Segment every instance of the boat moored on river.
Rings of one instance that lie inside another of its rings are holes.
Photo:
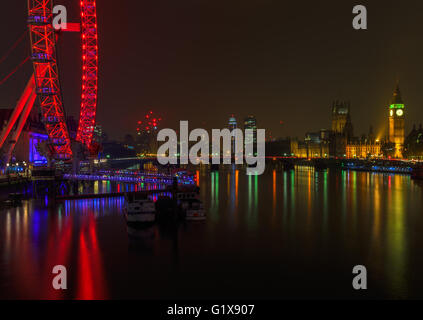
[[[198,197],[198,193],[194,192],[187,192],[183,193],[177,193],[177,204],[181,214],[180,215],[188,221],[197,221],[206,220],[206,214],[203,203]]]
[[[125,194],[125,209],[124,207],[127,222],[132,223],[154,223],[156,219],[156,214],[155,203],[144,196],[135,194]]]

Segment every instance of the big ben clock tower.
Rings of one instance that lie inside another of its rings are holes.
[[[395,144],[395,158],[403,158],[403,150],[405,138],[405,118],[404,120],[405,112],[405,106],[402,100],[401,94],[398,84],[394,92],[392,100],[389,107],[389,142]]]

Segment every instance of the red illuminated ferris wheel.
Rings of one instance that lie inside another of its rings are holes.
[[[28,0],[29,16],[28,20],[31,38],[32,58],[34,70],[36,93],[40,101],[41,111],[46,129],[57,158],[65,160],[72,158],[71,142],[67,128],[60,87],[56,52],[56,34],[52,24],[53,10],[53,0]],[[96,116],[98,84],[98,40],[97,27],[96,0],[80,0],[81,14],[82,61],[82,87],[80,117],[77,135],[77,140],[90,148],[92,142]]]
[[[43,122],[49,138],[48,142],[51,150],[56,160],[65,161],[72,159],[71,138],[67,127],[59,76],[59,69],[56,48],[57,33],[53,25],[53,0],[28,0],[28,23],[31,45],[31,54],[30,58],[33,64],[34,72],[14,110],[7,126],[0,136],[0,147],[2,147],[7,137],[15,126],[18,119],[17,129],[11,139],[15,144],[29,115],[36,99],[38,98]],[[79,123],[76,140],[92,150],[94,128],[95,126],[98,95],[98,40],[96,6],[96,0],[75,0],[80,6],[81,24],[68,24],[69,28],[62,31],[72,31],[81,32],[82,66],[82,90]]]

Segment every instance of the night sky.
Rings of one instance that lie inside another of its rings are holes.
[[[190,120],[191,127],[223,128],[233,112],[241,122],[248,114],[256,115],[259,127],[270,130],[273,136],[304,136],[305,132],[330,127],[331,104],[334,99],[351,100],[353,121],[356,135],[366,133],[372,123],[377,133],[381,132],[387,120],[386,107],[398,78],[407,109],[407,133],[413,124],[423,122],[423,1],[375,1],[355,1],[211,0],[126,0],[114,1],[98,0],[98,11],[101,63],[98,121],[112,138],[121,138],[127,132],[135,133],[136,122],[150,109],[162,115],[166,126],[176,127],[179,120]],[[80,90],[80,58],[78,34],[64,34],[60,41],[60,69],[66,111],[70,114],[78,115]],[[2,1],[0,58],[26,29],[26,0]],[[0,88],[0,106],[13,106],[21,93],[32,70],[29,64]],[[15,51],[12,57],[0,65],[0,80],[29,54],[29,44],[26,40]],[[352,7],[358,4],[366,5],[369,13],[368,31],[355,31],[352,27]],[[78,20],[79,0],[62,0],[55,3],[67,5],[70,20]]]

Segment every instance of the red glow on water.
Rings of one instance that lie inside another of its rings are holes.
[[[85,300],[94,299],[93,286],[94,288],[92,277],[92,275],[89,263],[89,254],[84,234],[81,232],[79,239],[79,251],[80,249],[79,258],[79,266],[80,270],[79,272],[78,283],[79,289],[77,298],[80,300]]]
[[[46,295],[46,298],[52,300],[63,299],[66,293],[64,290],[55,290],[52,286],[52,281],[55,275],[51,273],[54,267],[58,265],[67,266],[69,265],[72,238],[73,226],[73,222],[71,218],[62,215],[51,217],[52,221],[51,221],[48,239],[47,259],[47,266],[44,280],[42,282],[44,285],[43,291]],[[68,270],[67,278],[69,278],[69,270]]]
[[[104,270],[97,237],[95,220],[92,214],[85,222],[80,231],[79,240],[79,258],[78,281],[78,287],[77,300],[101,300],[106,298],[107,294],[105,288]]]

